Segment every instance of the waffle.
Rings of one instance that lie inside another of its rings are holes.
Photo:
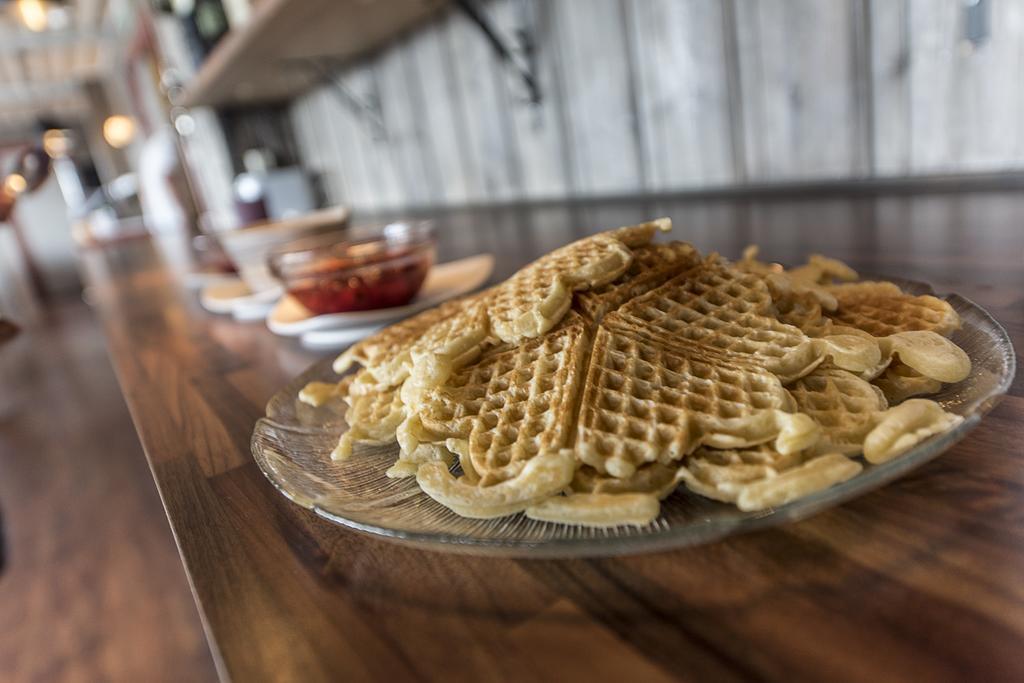
[[[824,490],[849,479],[861,472],[863,465],[841,454],[835,453],[828,453],[809,460],[776,476],[749,483],[739,491],[736,501],[737,508],[746,511],[756,511],[785,504],[816,492]]]
[[[660,503],[656,496],[643,493],[592,493],[554,496],[525,509],[526,517],[540,521],[586,526],[601,527],[629,525],[643,526],[655,521],[660,511]]]
[[[830,453],[807,459],[797,454],[786,456],[766,447],[753,449],[722,451],[703,449],[694,454],[680,471],[680,477],[688,489],[705,497],[733,504],[745,511],[756,511],[783,504],[825,489],[853,477],[863,469],[860,464],[839,453]]]
[[[746,247],[743,251],[740,259],[735,262],[735,267],[742,271],[765,276],[772,274],[785,272],[784,265],[777,263],[769,263],[761,261],[757,258],[761,249],[757,245],[751,244]]]
[[[815,371],[792,384],[788,388],[800,411],[808,415],[820,425],[822,434],[814,448],[816,452],[859,453],[866,437],[875,426],[879,413],[887,409],[888,405],[885,397],[880,389],[851,373],[832,367],[819,367]]]
[[[918,399],[906,401],[895,407],[888,408],[886,399],[881,389],[841,370],[826,368],[817,370],[789,388],[801,411],[811,416],[822,427],[822,437],[811,450],[818,453],[837,452],[849,454],[862,452],[867,460],[874,463],[883,462],[901,454],[927,437],[955,426],[963,419],[946,411],[934,401]]]
[[[599,234],[611,237],[621,242],[632,249],[646,245],[651,242],[657,232],[668,232],[673,228],[671,219],[663,217],[639,224],[612,229]]]
[[[298,397],[301,402],[314,407],[321,407],[336,399],[343,399],[347,398],[349,386],[353,376],[348,376],[341,381],[328,383],[319,381],[310,382],[300,390]]]
[[[385,444],[395,442],[397,429],[405,417],[406,411],[396,388],[376,393],[372,393],[356,396],[349,395],[349,408],[346,412],[345,419],[349,427],[342,435],[337,446],[332,453],[332,459],[341,460],[351,456],[355,443]]]
[[[871,382],[880,389],[889,403],[894,405],[912,397],[936,393],[942,389],[942,382],[925,376],[899,360],[895,360],[887,366],[882,375]]]
[[[749,483],[771,477],[802,463],[804,458],[800,451],[784,455],[766,444],[752,448],[723,450],[707,448],[701,448],[687,460],[685,468],[696,480],[725,491],[735,486]]]
[[[681,272],[698,264],[701,259],[699,252],[691,245],[680,241],[666,244],[649,244],[633,249],[633,260],[627,271],[612,283],[576,294],[575,307],[586,317],[595,323],[628,301],[645,294]]]
[[[779,321],[768,285],[761,276],[732,269],[712,259],[670,280],[656,289],[625,304],[617,311],[632,324],[754,358],[786,383],[806,374],[829,356],[841,367],[860,372],[878,365],[880,353],[877,345],[864,336],[840,335],[812,339],[797,328]]]
[[[474,517],[485,517],[519,504],[520,509],[567,486],[572,478],[576,463],[569,445],[590,337],[581,317],[573,314],[555,330],[523,344],[498,346],[453,375],[445,386],[425,392],[412,417],[413,425],[402,433],[414,433],[417,442],[442,443],[459,457],[462,473],[456,480],[443,465],[431,468],[420,467],[416,477],[424,491],[447,506]],[[406,448],[415,450],[420,443],[408,442]],[[532,465],[539,458],[547,465]]]
[[[867,436],[864,443],[864,458],[871,463],[882,463],[900,455],[930,436],[946,431],[963,422],[963,417],[945,411],[939,404],[931,400],[914,398],[906,401],[898,406],[891,408],[880,416],[877,425]]]
[[[946,336],[960,327],[959,317],[948,302],[929,295],[915,296],[907,294],[894,284],[883,282],[859,282],[831,287],[830,290],[836,298],[838,305],[836,310],[827,314],[836,323],[863,330],[877,337],[883,337],[902,332],[924,330]]]
[[[776,305],[779,321],[797,328],[806,335],[813,338],[820,338],[836,334],[835,326],[831,320],[824,315],[824,310],[820,298],[809,292],[798,293],[792,290],[784,292],[776,290],[778,293],[773,292],[773,299]]]
[[[368,369],[381,381],[393,386],[400,384],[407,377],[411,362],[408,352],[411,347],[425,332],[436,324],[457,314],[472,297],[465,297],[447,302],[383,329],[350,347],[335,360],[333,368],[336,373],[342,374],[354,365],[360,365]]]
[[[835,280],[846,281],[856,280],[858,276],[854,270],[840,261],[816,254],[811,255],[807,264],[788,270],[779,264],[769,264],[757,260],[758,249],[757,245],[750,245],[744,251],[741,259],[733,265],[738,270],[762,276],[772,292],[776,305],[792,296],[807,297],[814,300],[827,310],[834,310],[837,305],[834,295],[829,292],[826,286]]]
[[[603,474],[589,465],[583,465],[576,470],[570,488],[573,493],[604,494],[642,493],[653,495],[658,498],[663,498],[672,492],[679,482],[678,473],[679,467],[678,463],[651,462],[640,466],[628,477],[621,478]]]
[[[416,480],[421,489],[428,495],[461,516],[480,519],[500,517],[523,511],[530,506],[548,499],[571,480],[575,464],[571,448],[552,451],[541,451],[527,462],[517,477],[489,487],[481,487],[467,482],[464,477],[455,478],[443,462],[430,462],[420,465],[416,472]]]
[[[553,496],[526,509],[525,514],[535,520],[589,526],[645,525],[656,519],[660,510],[660,500],[673,492],[680,482],[680,467],[677,463],[670,465],[656,462],[642,465],[630,477],[618,478],[601,473],[588,465],[578,466],[566,494]]]
[[[774,440],[779,449],[788,452],[806,447],[817,437],[817,428],[807,416],[790,414],[795,404],[775,376],[743,358],[693,342],[646,333],[612,314],[597,331],[580,408],[576,452],[581,461],[601,473],[620,478],[630,477],[645,463],[678,461],[703,443],[725,448],[747,446]]]
[[[932,296],[914,296],[904,293],[896,284],[885,282],[860,282],[831,287],[830,291],[837,297],[837,309],[822,314],[829,320],[822,327],[848,326],[879,337],[883,356],[875,376],[879,376],[876,382],[891,403],[900,402],[910,397],[938,391],[942,383],[959,381],[966,377],[970,367],[969,359],[955,344],[942,339],[937,335],[948,335],[960,326],[959,317],[947,302]]]
[[[882,361],[886,366],[897,359],[923,377],[945,383],[954,383],[964,380],[970,372],[971,362],[966,353],[953,342],[931,331],[918,330],[895,333],[878,340],[882,353]]]
[[[884,282],[861,282],[827,286],[823,284],[834,278],[845,279],[857,275],[843,263],[815,256],[807,265],[790,271],[778,272],[775,266],[761,263],[752,258],[757,254],[748,249],[741,264],[750,271],[761,274],[776,306],[779,320],[798,328],[809,337],[824,339],[847,338],[854,335],[875,337],[881,353],[876,366],[861,368],[857,373],[864,379],[880,378],[879,385],[895,403],[917,394],[938,392],[942,382],[956,382],[965,378],[971,366],[967,357],[955,344],[939,338],[938,334],[947,334],[959,326],[959,318],[948,303],[931,296],[916,297],[906,294],[895,284]],[[816,290],[800,289],[799,280],[816,279]],[[891,363],[897,363],[897,370],[887,370]],[[827,300],[826,295],[834,295],[833,301]]]
[[[631,247],[636,248],[649,242],[657,230],[668,231],[672,224],[667,218],[649,223],[627,227],[599,234],[580,240],[555,251],[525,267],[502,284],[495,288],[488,301],[488,311],[493,334],[500,340],[507,343],[516,343],[542,334],[558,323],[568,310],[572,302],[573,292],[594,288],[614,281],[626,272],[634,258]]]
[[[818,254],[811,254],[806,264],[787,270],[786,273],[795,280],[815,283],[821,285],[827,285],[837,280],[847,282],[857,281],[859,277],[856,271],[840,260]]]
[[[488,300],[484,295],[466,302],[458,312],[440,321],[422,333],[408,348],[408,376],[401,388],[402,399],[409,405],[414,405],[423,392],[444,383],[451,374],[476,359],[487,345],[489,332],[487,308]]]
[[[857,454],[874,463],[896,457],[927,437],[955,426],[961,420],[932,401],[909,398],[966,378],[971,364],[965,353],[944,337],[960,323],[949,305],[933,297],[914,297],[887,283],[833,284],[857,278],[843,263],[817,255],[793,270],[759,261],[753,249],[733,266],[716,255],[705,258],[686,243],[652,244],[654,234],[671,226],[665,219],[597,234],[550,253],[492,289],[445,304],[377,333],[340,355],[333,366],[340,372],[363,366],[337,383],[311,383],[300,392],[300,400],[314,406],[345,400],[349,427],[332,456],[347,458],[357,443],[398,444],[399,456],[387,472],[389,477],[413,477],[425,493],[459,515],[487,519],[521,512],[536,520],[597,527],[650,524],[658,515],[660,502],[682,483],[692,492],[752,511],[780,505],[851,478],[861,470]]]

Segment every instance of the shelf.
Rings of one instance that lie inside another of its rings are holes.
[[[341,61],[352,60],[379,47],[395,36],[424,21],[446,4],[446,0],[264,0],[254,8],[252,18],[243,28],[229,32],[218,44],[186,88],[184,104],[188,106],[221,106],[263,103],[289,99],[300,94],[316,82],[318,74],[303,59],[329,57]]]

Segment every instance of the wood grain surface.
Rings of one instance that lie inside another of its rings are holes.
[[[103,335],[89,308],[80,300],[51,303],[36,317],[27,316],[28,302],[23,299],[10,309],[24,328],[21,335],[0,348],[0,511],[4,545],[0,551],[0,678],[4,683],[122,681],[210,682],[217,679],[197,614],[161,505],[107,357]]]
[[[1024,380],[1018,378],[1011,392],[969,437],[938,459],[892,485],[806,521],[677,552],[594,560],[549,561],[472,558],[411,549],[341,529],[288,502],[265,480],[248,454],[251,430],[269,396],[316,357],[254,323],[244,324],[204,313],[153,245],[141,244],[89,255],[85,263],[119,378],[180,548],[222,677],[234,680],[551,680],[791,680],[879,681],[1009,680],[1024,677],[1020,646],[1024,633],[1024,466]],[[866,271],[923,280],[975,299],[1005,325],[1020,349],[1024,343],[1024,235],[1019,226],[1024,194],[987,193],[630,202],[462,210],[439,214],[441,261],[489,250],[499,256],[495,280],[547,250],[587,233],[664,214],[675,219],[675,237],[733,256],[750,241],[761,244],[768,259],[795,262],[814,251],[824,251]]]

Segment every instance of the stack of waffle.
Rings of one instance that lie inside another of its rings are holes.
[[[860,457],[874,464],[894,457],[961,420],[932,401],[915,397],[965,379],[971,366],[964,352],[945,337],[960,325],[955,311],[939,298],[909,295],[889,283],[863,282],[843,263],[818,256],[792,271],[758,261],[755,248],[734,264],[679,242],[653,244],[654,233],[672,228],[668,218],[590,236],[544,256],[494,288],[441,306],[386,329],[350,348],[334,362],[342,382],[307,387],[299,398],[315,404],[340,394],[348,403],[347,429],[332,457],[358,457],[358,443],[398,444],[388,477],[413,477],[426,494],[460,515],[483,519],[519,513],[544,521],[597,526],[650,523],[659,515],[659,501],[678,487],[752,511],[780,505],[854,477],[862,468]]]

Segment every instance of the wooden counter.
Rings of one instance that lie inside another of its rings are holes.
[[[472,558],[411,549],[340,529],[287,501],[264,479],[249,455],[249,436],[269,396],[316,357],[254,323],[244,324],[204,313],[148,242],[86,255],[86,272],[108,336],[110,353],[181,552],[221,675],[237,681],[264,680],[773,680],[1007,680],[1024,678],[1024,524],[1024,378],[970,436],[943,456],[888,487],[806,521],[677,552],[601,560],[542,561]],[[1024,195],[1010,192],[817,197],[801,199],[734,199],[631,202],[456,211],[441,215],[440,260],[489,251],[498,256],[497,280],[528,260],[583,234],[660,215],[675,219],[675,237],[733,256],[748,242],[761,243],[766,259],[794,262],[817,250],[845,260],[860,270],[929,281],[940,291],[956,290],[990,310],[1024,349]]]

